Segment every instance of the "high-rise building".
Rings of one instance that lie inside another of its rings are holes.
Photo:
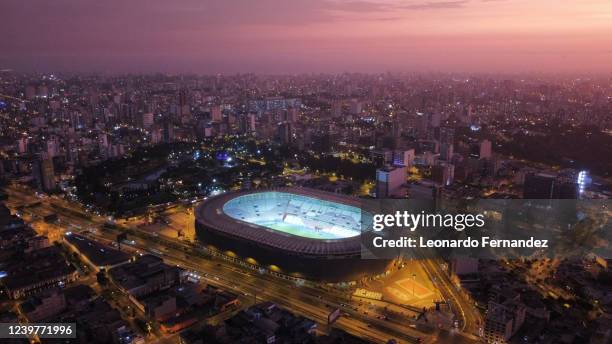
[[[23,154],[21,153],[26,153],[28,148],[28,138],[26,137],[20,137],[17,144],[17,149],[18,153]]]
[[[151,112],[146,112],[141,114],[141,123],[140,123],[142,128],[150,128],[154,123],[154,114]]]
[[[454,179],[454,165],[444,162],[440,162],[432,167],[432,180],[439,185],[444,186],[448,186],[452,184]]]
[[[281,144],[291,144],[293,141],[293,127],[291,123],[287,122],[282,122],[278,124],[277,129],[277,136]]]
[[[36,95],[36,89],[34,85],[27,85],[25,89],[25,95],[26,99],[30,100],[34,98]]]
[[[397,150],[393,152],[393,164],[397,166],[411,167],[414,163],[415,155],[415,150],[413,149],[409,149],[405,150]]]
[[[56,138],[52,138],[48,140],[47,140],[45,144],[46,144],[46,156],[50,158],[52,158],[58,155],[59,153],[59,143]]]
[[[454,152],[453,144],[445,142],[440,144],[440,160],[447,161],[445,162],[450,162],[452,159]]]
[[[242,114],[239,118],[238,122],[239,128],[240,133],[245,134],[254,134],[256,131],[256,114],[254,113],[249,113],[247,114]]]
[[[392,127],[391,134],[392,137],[397,139],[401,137],[403,130],[401,122],[396,118],[392,123]]]
[[[446,126],[445,126],[438,128],[438,139],[441,144],[447,143],[450,144],[454,143],[454,128]]]
[[[450,262],[450,269],[449,269],[451,273],[459,276],[466,275],[474,274],[478,273],[478,268],[479,262],[477,258],[465,256],[459,256],[454,258]]]
[[[248,100],[248,107],[249,111],[256,112],[260,114],[267,111],[273,111],[285,109],[292,107],[298,108],[301,107],[301,99],[297,98],[270,97],[264,99]]]
[[[34,179],[37,180],[38,188],[46,192],[54,191],[56,188],[54,172],[54,168],[52,159],[47,157],[41,157],[41,159],[35,161],[32,170]]]
[[[419,136],[423,138],[427,137],[428,130],[429,124],[428,117],[426,114],[419,112],[416,113],[415,122],[415,128]]]
[[[179,102],[178,113],[180,117],[190,115],[191,111],[190,106],[188,102],[188,97],[187,90],[182,88],[179,92]]]
[[[383,168],[377,169],[376,174],[376,194],[377,198],[384,198],[402,196],[400,193],[402,187],[406,181],[407,171],[406,167],[393,166],[395,167],[388,166]]]
[[[479,157],[481,159],[490,159],[492,155],[492,142],[489,140],[484,140],[480,142]]]
[[[153,144],[157,144],[161,142],[162,142],[163,136],[162,128],[158,125],[154,125],[149,132],[150,136],[150,143]]]
[[[216,122],[221,122],[222,120],[222,113],[221,108],[219,105],[215,105],[213,106],[212,106],[210,111],[211,113],[211,121]]]
[[[248,114],[247,115],[247,128],[248,132],[253,134],[256,133],[256,128],[257,130],[256,123],[256,114],[254,113],[250,113]]]
[[[469,157],[476,159],[490,159],[492,156],[492,145],[491,141],[485,139],[480,142],[472,143],[470,147]]]
[[[416,165],[427,166],[433,166],[436,160],[437,155],[430,151],[425,151],[421,154],[415,157],[415,163]]]
[[[286,110],[286,116],[285,120],[291,123],[295,123],[298,121],[299,113],[299,109],[294,107],[291,107]]]
[[[521,327],[525,320],[526,310],[525,306],[516,301],[510,300],[502,304],[492,301],[489,302],[485,321],[484,334],[484,338],[487,343],[496,344],[505,344]]]
[[[380,167],[392,164],[393,163],[394,165],[394,153],[392,150],[388,149],[378,149],[370,151],[370,158],[375,165]]]
[[[108,148],[109,144],[108,135],[104,133],[101,133],[98,137],[98,143],[101,150]]]
[[[50,158],[42,160],[41,165],[42,185],[44,191],[52,191],[56,189],[53,160]]]
[[[579,184],[574,180],[569,180],[562,178],[557,178],[554,187],[555,189],[553,193],[554,198],[559,199],[578,199],[580,195],[579,194]]]
[[[240,114],[238,117],[238,129],[240,134],[247,134],[248,132],[248,118],[246,114]]]
[[[408,192],[411,199],[431,201],[437,201],[440,197],[440,187],[434,183],[430,181],[426,180],[422,180],[419,182],[410,184]]]
[[[38,88],[38,96],[42,98],[47,98],[49,95],[49,90],[47,86],[45,85],[40,85]]]
[[[331,108],[331,116],[334,118],[338,118],[342,116],[342,101],[337,99],[336,99],[332,101]]]
[[[362,110],[362,103],[357,99],[352,99],[350,103],[350,114],[354,115],[358,115],[361,114]]]
[[[523,198],[528,199],[552,199],[554,195],[555,176],[547,174],[541,173],[539,174],[529,174],[525,176],[524,184],[523,189]]]
[[[537,174],[527,174],[525,177],[523,189],[523,198],[528,199],[575,199],[579,198],[579,185],[575,180],[571,180],[564,178],[559,178],[554,175],[542,173]]]
[[[432,128],[436,128],[440,127],[441,121],[441,115],[439,112],[435,112],[429,115],[429,126]]]
[[[173,142],[175,138],[174,129],[174,125],[171,120],[166,120],[163,125],[163,138],[164,142]]]

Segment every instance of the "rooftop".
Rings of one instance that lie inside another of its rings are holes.
[[[312,255],[330,255],[360,253],[360,233],[349,237],[323,238],[316,239],[305,235],[293,235],[289,229],[281,230],[257,223],[246,221],[246,215],[258,216],[254,209],[252,214],[238,211],[234,212],[226,207],[227,203],[246,195],[254,197],[271,192],[276,192],[295,195],[306,196],[314,204],[325,201],[333,205],[343,207],[349,206],[355,208],[360,212],[361,204],[360,199],[313,189],[292,187],[263,190],[243,191],[226,193],[209,199],[200,205],[196,210],[196,220],[199,224],[228,236],[268,246],[293,253]],[[357,226],[357,221],[361,221],[360,217],[345,220],[353,222],[353,228],[360,231],[362,225]],[[320,219],[324,218],[323,214],[319,215],[317,210],[317,215],[312,215],[313,219]],[[294,211],[300,211],[300,208],[292,207]],[[252,207],[258,203],[250,203]],[[245,220],[240,218],[245,215]],[[282,214],[278,218],[283,219]],[[312,229],[311,233],[316,230]]]
[[[96,241],[91,240],[79,234],[71,234],[64,237],[71,244],[76,247],[79,252],[88,258],[91,262],[97,266],[111,266],[125,262],[126,262],[131,258],[128,254]]]

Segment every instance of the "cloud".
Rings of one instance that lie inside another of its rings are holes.
[[[333,10],[347,12],[380,12],[392,10],[392,6],[386,3],[367,1],[324,1],[319,4],[326,10]]]
[[[382,22],[389,21],[394,21],[406,19],[403,17],[396,16],[398,17],[382,17],[370,19],[373,21],[378,21]]]
[[[0,22],[0,32],[4,33],[0,55],[0,68],[4,65],[23,70],[70,70],[78,67],[84,70],[212,71],[262,71],[281,72],[323,70],[377,70],[427,67],[432,68],[497,68],[507,61],[505,67],[519,70],[534,63],[531,56],[513,51],[525,50],[562,51],[573,59],[571,64],[565,60],[558,62],[554,53],[537,55],[533,58],[545,68],[598,68],[608,71],[612,68],[609,50],[612,27],[604,9],[611,9],[610,0],[592,0],[601,3],[600,7],[584,7],[580,0],[568,1],[568,8],[558,13],[550,10],[555,2],[551,0],[532,2],[520,1],[520,9],[513,6],[514,0],[490,0],[421,0],[116,0],[93,1],[72,0],[0,0],[3,16]],[[576,33],[576,38],[568,43],[568,33]],[[512,44],[507,42],[507,37],[517,38]],[[609,53],[598,53],[603,46]]]
[[[395,12],[405,10],[427,10],[450,9],[463,8],[470,0],[431,1],[412,1],[396,3],[392,2],[357,1],[329,1],[323,0],[319,2],[320,8],[324,11],[362,12],[380,12]],[[499,0],[488,0],[491,1],[501,1]]]
[[[454,9],[463,8],[470,1],[466,0],[459,0],[455,1],[432,1],[422,2],[404,5],[399,8],[413,10],[429,10],[450,9]]]

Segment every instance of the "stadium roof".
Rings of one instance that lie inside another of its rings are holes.
[[[331,256],[354,255],[361,251],[361,240],[359,235],[353,237],[337,239],[315,239],[294,235],[262,226],[232,218],[223,211],[223,206],[229,201],[238,197],[249,194],[275,191],[305,196],[321,200],[353,206],[361,209],[361,202],[357,198],[311,189],[290,187],[292,188],[279,188],[232,192],[216,196],[202,203],[196,210],[196,221],[206,227],[229,237],[250,241],[259,245],[263,245],[285,251],[290,254],[320,256]]]

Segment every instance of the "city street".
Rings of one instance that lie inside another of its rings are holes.
[[[171,239],[158,237],[142,232],[137,228],[129,228],[141,234],[128,237],[136,242],[128,250],[157,254],[162,251],[164,260],[170,264],[175,264],[199,274],[205,282],[240,293],[253,301],[268,300],[289,308],[298,313],[317,321],[321,329],[325,329],[328,313],[339,307],[344,315],[333,325],[364,338],[377,342],[384,342],[392,338],[408,343],[415,343],[420,339],[426,342],[435,342],[437,331],[418,332],[412,324],[414,313],[406,309],[406,318],[401,321],[384,316],[384,307],[365,307],[355,300],[351,301],[348,293],[331,288],[307,284],[302,285],[277,277],[261,273],[220,258],[206,259],[192,253],[195,247],[189,243]],[[6,203],[13,209],[22,208],[24,218],[29,217],[39,228],[51,231],[61,229],[77,232],[89,232],[91,237],[107,243],[114,241],[118,232],[102,228],[108,219],[82,211],[79,206],[56,197],[38,198],[33,191],[14,186],[7,188],[9,198]],[[480,320],[474,315],[473,307],[462,298],[433,261],[420,262],[428,273],[436,276],[437,286],[442,289],[446,298],[458,298],[459,311],[463,318],[467,333],[475,333]],[[55,212],[59,218],[57,225],[43,224],[42,217]],[[171,246],[165,245],[164,242],[172,242]],[[415,306],[421,307],[426,305],[421,303]]]

